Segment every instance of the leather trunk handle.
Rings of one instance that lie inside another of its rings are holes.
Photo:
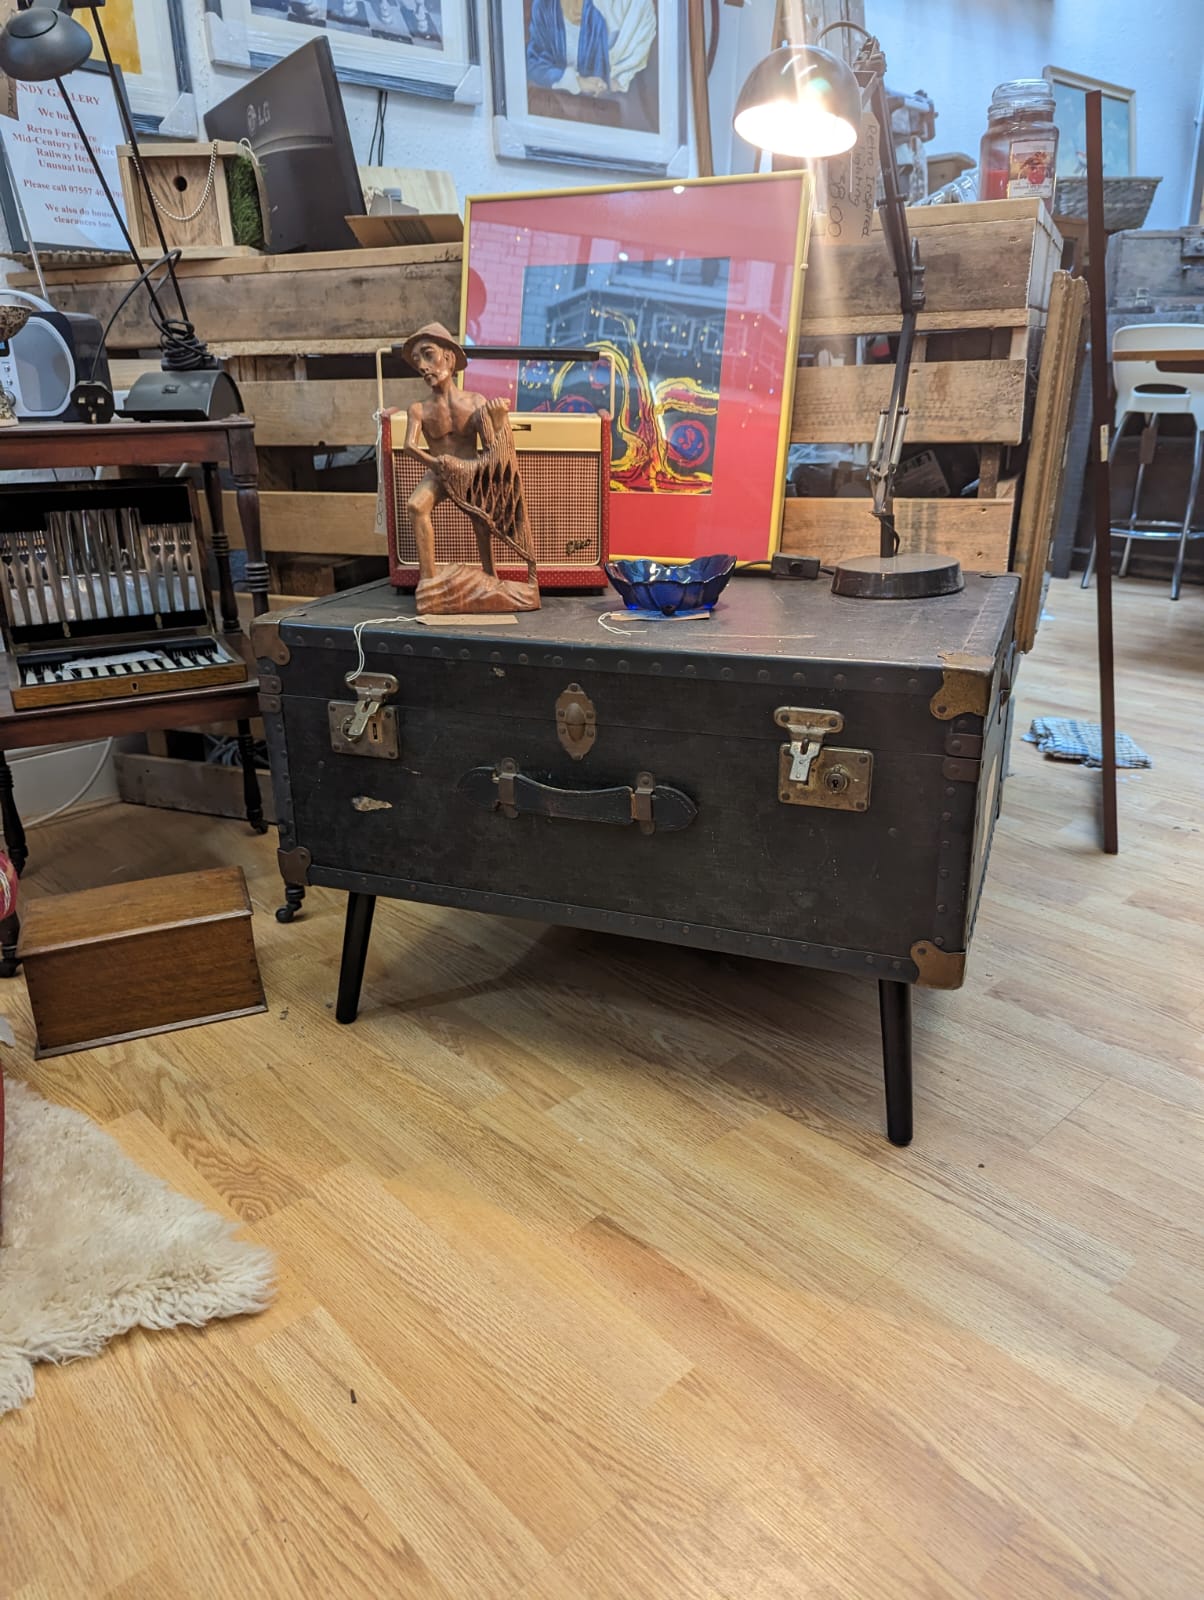
[[[459,780],[458,791],[483,809],[496,810],[513,819],[524,815],[616,825],[638,824],[642,832],[677,831],[689,826],[697,814],[697,806],[685,793],[673,787],[657,783],[650,773],[639,773],[634,785],[566,789],[523,774],[509,757],[496,765],[473,768]]]

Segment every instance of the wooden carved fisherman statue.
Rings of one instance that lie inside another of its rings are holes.
[[[419,613],[461,614],[526,611],[540,608],[533,543],[525,509],[506,401],[487,401],[483,396],[457,387],[454,376],[468,364],[465,352],[442,324],[429,323],[402,344],[402,354],[432,390],[430,399],[410,406],[405,451],[428,468],[407,503],[417,546],[420,576],[415,599]],[[480,554],[481,568],[468,563],[437,564],[431,511],[446,498],[472,521]],[[494,538],[527,565],[527,581],[505,581],[497,576],[493,553]]]

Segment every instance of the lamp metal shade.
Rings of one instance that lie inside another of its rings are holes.
[[[74,71],[91,57],[93,40],[84,27],[70,15],[46,6],[36,5],[30,9],[15,13],[0,33],[0,71],[16,81],[34,82],[52,80]]]
[[[768,55],[752,70],[739,95],[733,120],[735,131],[754,147],[797,158],[823,159],[845,152],[855,144],[860,130],[862,110],[861,90],[852,69],[842,58],[816,46],[782,46]]]

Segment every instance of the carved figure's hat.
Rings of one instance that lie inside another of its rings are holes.
[[[455,371],[460,372],[466,368],[467,358],[465,351],[444,325],[434,322],[423,326],[405,340],[401,346],[401,353],[404,359],[413,366],[412,351],[419,342],[426,341],[434,342],[450,350],[455,355]]]

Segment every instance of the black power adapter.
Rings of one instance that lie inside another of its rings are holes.
[[[820,575],[821,563],[819,558],[815,557],[792,555],[778,552],[771,557],[771,574],[772,578],[816,580]]]

